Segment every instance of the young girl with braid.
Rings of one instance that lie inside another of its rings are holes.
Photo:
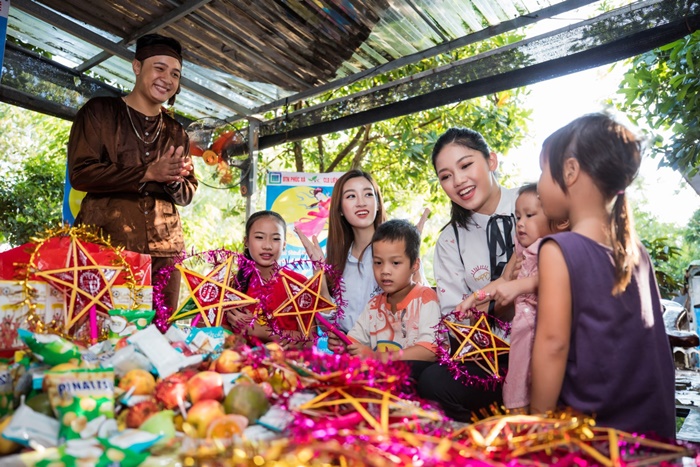
[[[542,172],[537,189],[545,214],[552,220],[569,219],[571,231],[547,236],[542,240],[539,252],[539,304],[532,361],[531,411],[536,414],[566,406],[594,416],[598,425],[647,434],[652,433],[670,439],[675,436],[674,366],[662,316],[659,292],[649,255],[637,239],[625,191],[636,177],[641,161],[641,143],[629,130],[606,115],[594,114],[581,117],[555,132],[544,142],[540,160]]]

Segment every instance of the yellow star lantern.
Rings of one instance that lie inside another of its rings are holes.
[[[587,465],[597,465],[609,467],[617,467],[623,465],[659,465],[687,455],[690,451],[685,447],[662,442],[635,435],[611,428],[595,426],[595,422],[591,417],[567,411],[559,413],[551,413],[540,415],[497,415],[476,422],[451,433],[450,438],[461,441],[479,451],[488,451],[495,455],[524,465],[539,464],[543,458],[537,456],[545,452],[554,464],[557,458],[569,457],[576,452]],[[620,448],[627,445],[628,449]]]
[[[446,324],[460,344],[458,348],[452,356],[452,359],[460,361],[470,360],[476,362],[481,368],[495,376],[500,376],[499,369],[498,356],[509,352],[509,345],[503,340],[493,333],[487,319],[487,314],[481,314],[473,326],[463,325],[446,320]]]
[[[218,265],[206,276],[185,268],[180,265],[176,265],[177,269],[181,271],[189,290],[188,300],[174,313],[169,318],[169,322],[199,314],[207,327],[221,326],[225,311],[231,309],[256,303],[259,301],[246,295],[230,286],[233,275],[232,266],[234,256],[229,256],[225,261]]]
[[[309,410],[328,409],[339,415],[343,406],[348,406],[354,409],[372,429],[384,433],[389,432],[389,421],[392,410],[396,416],[412,416],[437,421],[442,419],[438,412],[428,411],[421,408],[414,402],[400,398],[387,391],[384,391],[364,385],[361,389],[362,394],[351,394],[347,387],[333,387],[320,394],[310,401],[296,408],[300,411]],[[378,413],[375,417],[371,412]],[[373,406],[377,407],[378,411]]]
[[[334,310],[336,306],[325,298],[321,296],[323,270],[319,270],[314,276],[305,282],[301,282],[291,277],[283,269],[280,273],[280,279],[283,283],[288,297],[277,309],[273,311],[273,317],[286,316],[296,316],[301,330],[307,338],[310,334],[316,313],[326,311]]]
[[[66,267],[57,269],[45,270],[36,270],[35,275],[45,280],[52,286],[66,295],[66,306],[64,310],[64,332],[68,332],[94,305],[97,311],[106,316],[109,310],[113,309],[113,299],[111,289],[120,273],[125,269],[121,266],[111,266],[98,264],[88,250],[76,236],[72,235],[68,251]]]

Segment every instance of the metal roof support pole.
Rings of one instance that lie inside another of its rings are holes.
[[[242,195],[246,197],[246,221],[252,213],[253,207],[253,196],[257,190],[258,161],[259,147],[259,131],[260,121],[249,117],[248,120],[249,124],[248,129],[248,156],[250,163],[249,169],[247,177],[249,181],[247,193],[242,193]]]

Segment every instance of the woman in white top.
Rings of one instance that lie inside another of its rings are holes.
[[[514,212],[517,189],[504,189],[497,182],[495,172],[498,166],[497,156],[489,147],[480,133],[467,128],[451,128],[438,139],[432,152],[432,161],[441,186],[451,201],[451,220],[440,234],[435,248],[434,267],[438,296],[443,315],[452,312],[465,298],[501,276],[514,250],[515,228]],[[501,387],[485,388],[478,385],[467,386],[453,377],[446,366],[435,364],[423,371],[418,386],[419,394],[424,398],[439,402],[446,414],[456,420],[469,421],[472,413],[493,403],[502,404]],[[487,303],[484,309],[504,320],[512,320],[512,309],[495,309]],[[469,361],[467,369],[470,375],[486,377],[479,366]],[[507,356],[498,359],[503,365],[507,365]]]
[[[385,219],[385,212],[380,190],[370,173],[359,170],[352,170],[347,172],[336,181],[331,198],[326,262],[342,273],[344,285],[342,291],[342,296],[346,303],[342,317],[337,324],[345,333],[349,332],[371,298],[382,291],[375,280],[372,266],[373,258],[371,247],[367,248],[376,229]],[[315,261],[324,261],[323,252],[316,237],[310,239],[299,231],[295,230],[305,247],[310,258]]]

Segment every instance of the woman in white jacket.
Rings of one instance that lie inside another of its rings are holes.
[[[450,313],[467,297],[501,276],[514,250],[515,226],[514,212],[518,189],[505,189],[498,184],[494,173],[498,166],[497,156],[489,147],[480,133],[467,128],[451,128],[438,139],[432,153],[432,161],[441,186],[451,201],[451,219],[440,234],[435,248],[434,267],[438,296],[443,315]],[[468,385],[454,378],[446,366],[435,364],[423,371],[417,388],[421,397],[439,402],[446,414],[456,420],[469,421],[473,412],[502,401],[501,387],[485,388],[480,385]],[[486,302],[482,309],[505,321],[512,319],[512,307],[497,310],[493,302]],[[470,375],[483,377],[487,376],[477,364],[466,363]],[[507,365],[507,355],[499,358],[500,364]]]

